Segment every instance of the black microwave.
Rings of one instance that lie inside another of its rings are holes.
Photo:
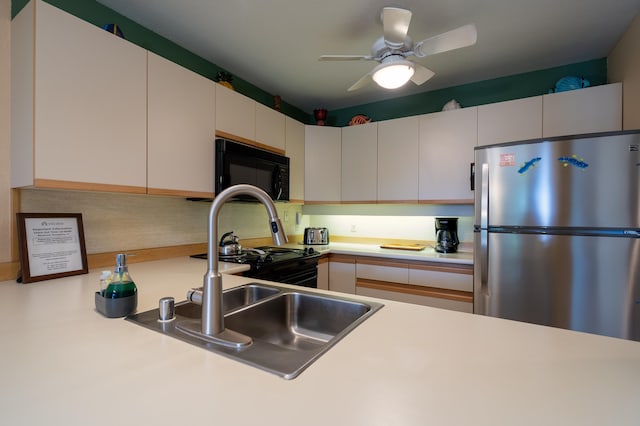
[[[215,159],[215,193],[217,194],[229,187],[238,184],[249,184],[261,188],[275,201],[289,201],[289,172],[290,158],[271,152],[226,139],[218,138],[216,142]],[[253,197],[240,195],[235,200],[252,201],[258,201]]]

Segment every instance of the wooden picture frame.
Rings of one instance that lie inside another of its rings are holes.
[[[88,273],[88,266],[82,218],[80,213],[16,213],[17,221],[18,237],[21,272],[17,282],[28,283]]]

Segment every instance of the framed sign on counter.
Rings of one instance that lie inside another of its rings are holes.
[[[19,250],[22,274],[17,281],[27,283],[63,277],[88,273],[88,267],[82,219],[82,215],[78,213],[16,213],[17,221]]]

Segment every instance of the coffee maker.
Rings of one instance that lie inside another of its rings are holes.
[[[455,253],[459,244],[457,232],[457,224],[458,218],[435,218],[436,244],[435,251],[441,253]]]

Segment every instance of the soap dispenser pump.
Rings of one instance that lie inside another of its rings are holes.
[[[104,292],[104,296],[110,299],[114,299],[135,296],[137,293],[137,288],[130,275],[128,270],[127,259],[127,254],[116,254],[116,266],[111,281]]]
[[[127,258],[128,254],[116,254],[116,264],[114,272],[108,285],[102,294],[96,291],[95,300],[97,311],[110,318],[123,317],[128,315],[134,313],[137,307],[137,288],[128,271]]]

